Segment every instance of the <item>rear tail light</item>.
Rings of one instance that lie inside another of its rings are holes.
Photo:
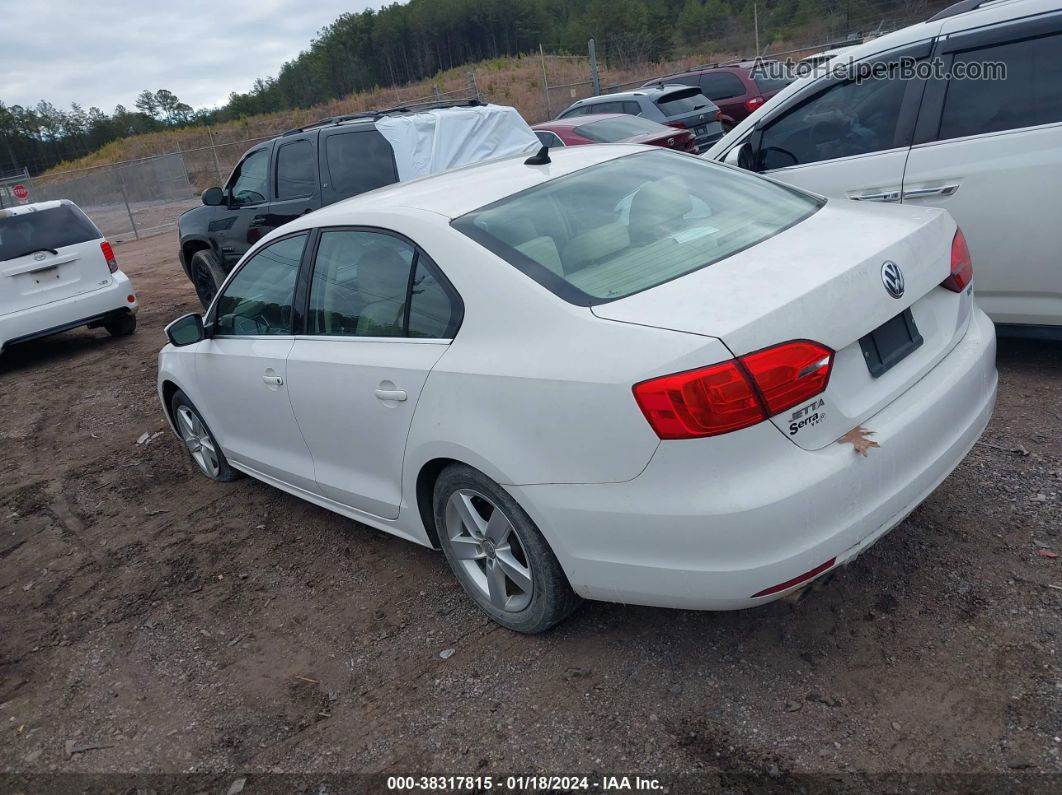
[[[723,121],[723,114],[721,110],[717,110],[715,114],[715,121],[722,123]]]
[[[707,367],[652,379],[636,384],[633,389],[635,399],[650,425],[661,439],[696,438],[723,434],[754,425],[824,391],[828,383],[833,361],[833,351],[815,342],[799,340],[781,344],[738,358]]]
[[[110,273],[114,273],[118,271],[118,265],[112,248],[108,241],[103,241],[100,245],[101,250],[109,268]]]
[[[942,286],[957,293],[962,292],[972,281],[973,272],[972,267],[972,261],[966,241],[961,229],[957,229],[952,241],[951,254],[951,275],[940,284]]]
[[[756,96],[745,101],[744,105],[747,111],[751,113],[764,104],[765,100],[762,96]]]
[[[670,121],[665,123],[669,126],[674,128],[681,129],[688,129],[686,124],[680,121]]]

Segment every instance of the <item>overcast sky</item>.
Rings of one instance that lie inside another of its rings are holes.
[[[140,90],[167,88],[195,109],[224,103],[231,91],[247,92],[255,78],[276,75],[281,65],[306,49],[319,30],[341,14],[385,6],[384,0],[0,0],[0,99],[6,104],[34,105],[43,98],[66,110],[74,100],[87,109],[94,104],[109,114],[119,102],[131,109]]]

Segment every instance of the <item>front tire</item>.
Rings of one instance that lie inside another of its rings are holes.
[[[110,335],[117,337],[129,336],[135,332],[137,325],[136,315],[131,313],[127,313],[116,319],[103,324],[105,329]]]
[[[189,275],[198,297],[204,309],[207,309],[218,291],[225,278],[225,274],[211,252],[207,250],[201,250],[194,254],[189,264]]]
[[[184,442],[199,470],[207,477],[213,480],[223,482],[233,481],[240,477],[240,473],[230,467],[224,454],[210,430],[194,405],[182,391],[178,390],[174,394],[171,401],[171,414],[179,435]]]
[[[450,566],[461,585],[478,607],[497,623],[511,630],[531,634],[546,631],[567,617],[580,603],[550,547],[531,519],[505,490],[482,473],[465,465],[455,464],[443,470],[435,484],[433,499],[433,511],[440,544]]]

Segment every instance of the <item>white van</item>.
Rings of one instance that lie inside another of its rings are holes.
[[[115,336],[129,335],[135,331],[138,302],[128,277],[119,270],[112,248],[92,221],[69,199],[24,205],[0,210],[0,351],[15,343],[45,336],[81,326],[102,327]]]
[[[1062,103],[1062,3],[1057,0],[965,0],[923,22],[861,45],[845,55],[859,65],[907,63],[936,73],[858,79],[858,74],[811,76],[786,88],[703,154],[824,195],[854,199],[938,206],[949,210],[965,234],[973,258],[978,302],[997,324],[1017,324],[1012,331],[1028,335],[1062,336]],[[972,71],[971,64],[985,72],[1005,66],[1005,79],[959,79],[960,70]]]

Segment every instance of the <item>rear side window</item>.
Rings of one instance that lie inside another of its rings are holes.
[[[772,236],[816,212],[821,202],[799,191],[723,166],[661,149],[622,157],[575,172],[506,198],[454,220],[453,226],[570,303],[587,306],[606,302],[645,290],[712,264]]]
[[[276,195],[278,199],[284,199],[311,196],[316,192],[316,172],[313,146],[310,141],[305,139],[280,146],[277,157]]]
[[[729,72],[711,72],[700,75],[700,87],[703,94],[713,101],[723,99],[740,96],[745,93],[745,88],[740,78]]]
[[[663,113],[668,116],[674,116],[687,113],[691,113],[709,106],[710,102],[698,89],[686,89],[664,95],[656,100],[656,104]]]
[[[1006,65],[1005,79],[966,80],[952,80],[947,87],[938,139],[945,139],[1020,128],[1062,121],[1062,33],[957,53],[952,71],[960,64],[1000,62]]]
[[[397,182],[397,175],[392,148],[385,138],[376,130],[332,134],[325,138],[325,155],[331,179],[331,189],[341,195],[355,195]]]
[[[669,128],[646,119],[635,116],[624,116],[615,118],[589,122],[574,128],[575,133],[591,140],[604,143],[615,142],[637,136],[656,133],[667,133]]]
[[[14,214],[0,210],[0,261],[14,259],[46,249],[55,249],[103,238],[102,234],[82,211],[74,205],[61,204],[53,207]]]

